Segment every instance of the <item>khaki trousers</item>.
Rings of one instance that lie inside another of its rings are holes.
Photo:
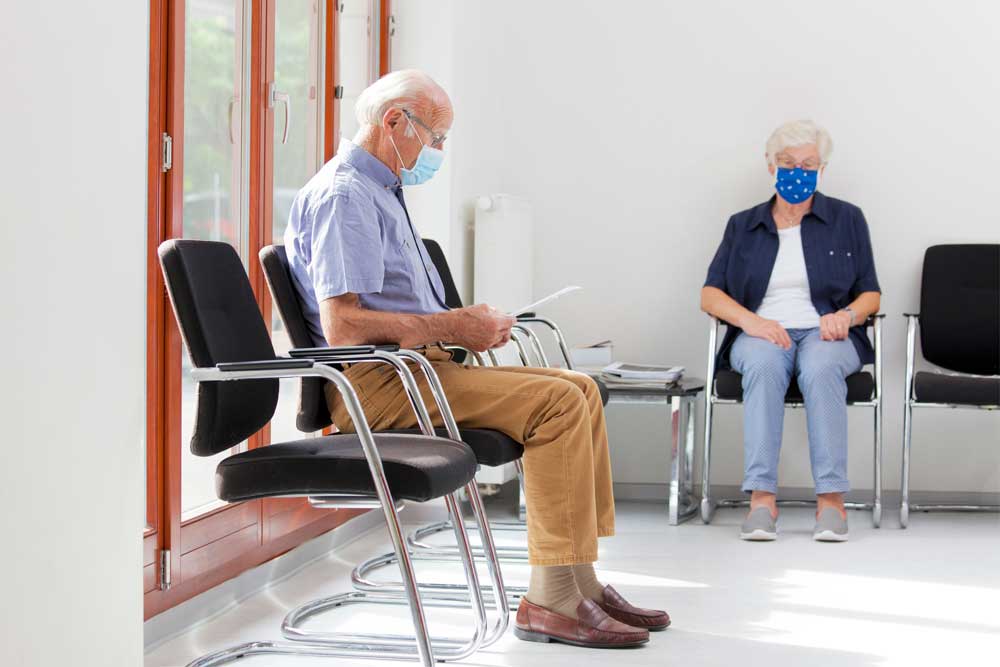
[[[451,361],[451,353],[431,347],[426,353],[441,381],[459,427],[498,430],[525,446],[523,460],[527,512],[529,563],[533,565],[564,565],[596,562],[597,558],[597,538],[614,534],[614,506],[608,444],[603,408],[596,383],[585,374],[559,369],[511,367],[469,367]],[[416,419],[395,370],[386,364],[358,363],[344,370],[357,392],[370,426],[374,431],[417,427]],[[328,385],[326,395],[334,423],[343,431],[353,431],[353,426],[334,386]],[[435,426],[443,425],[440,414],[421,373],[413,371]]]

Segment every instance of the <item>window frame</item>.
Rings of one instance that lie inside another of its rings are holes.
[[[148,619],[344,523],[364,510],[316,510],[303,499],[264,499],[224,506],[181,522],[181,369],[182,342],[166,294],[156,252],[160,242],[182,235],[185,0],[150,0],[147,241],[146,522],[143,533],[144,618]],[[267,84],[274,78],[275,8],[278,0],[250,0],[250,79],[248,256],[255,259],[259,248],[272,242],[273,146],[275,110],[267,107]],[[334,156],[339,127],[340,104],[334,95],[339,75],[336,46],[339,0],[321,0],[324,44],[322,48],[324,105],[322,146],[324,161]],[[389,71],[389,26],[392,20],[390,0],[381,0],[379,15],[379,72]],[[248,276],[266,322],[271,322],[270,296],[258,261],[248,261]],[[173,169],[162,171],[163,133],[172,137]],[[250,448],[265,446],[269,439],[269,425],[247,440]],[[161,562],[165,549],[170,557]]]

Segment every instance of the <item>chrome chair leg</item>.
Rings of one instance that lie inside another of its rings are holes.
[[[873,418],[874,428],[874,450],[873,454],[874,466],[872,522],[874,528],[879,528],[881,524],[882,512],[882,501],[883,425],[883,390],[882,333],[883,317],[876,317],[873,324],[875,357],[874,368],[874,414]]]
[[[333,596],[310,602],[290,611],[282,623],[282,633],[287,639],[302,640],[319,645],[334,644],[345,641],[390,643],[405,646],[412,643],[412,637],[399,635],[330,633],[305,629],[301,626],[306,620],[323,612],[350,604],[370,602],[385,605],[397,605],[412,604],[413,594],[408,587],[401,587],[397,591],[405,594],[405,598],[398,595],[382,595],[358,592]],[[447,600],[426,596],[425,606],[473,608],[477,611],[476,633],[470,640],[464,641],[448,638],[431,638],[432,646],[438,660],[458,660],[466,657],[486,643],[495,641],[506,628],[509,617],[506,608],[502,609],[493,631],[487,636],[485,603],[482,595],[468,538],[463,526],[459,521],[454,531],[463,554],[463,565],[468,583],[465,600]],[[460,516],[460,508],[456,495],[452,494],[446,497],[449,513],[453,516]],[[502,579],[492,563],[488,563],[495,590],[504,591]],[[416,591],[422,590],[418,583]]]
[[[915,349],[917,321],[917,316],[909,315],[907,319],[906,360],[904,375],[904,411],[901,486],[900,527],[906,529],[909,519],[909,485],[913,408],[912,400],[913,396],[913,380],[915,361]]]
[[[900,519],[900,527],[905,529],[908,525],[909,517],[909,489],[910,463],[912,436],[912,413],[913,407],[908,395],[904,404],[904,417],[902,463]]]
[[[704,428],[701,501],[700,506],[700,514],[704,524],[709,524],[713,517],[716,507],[711,495],[710,475],[711,463],[711,447],[714,410],[713,393],[717,350],[718,320],[713,317],[710,321],[710,326],[706,382],[704,404]]]

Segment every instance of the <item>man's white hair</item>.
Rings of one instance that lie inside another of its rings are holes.
[[[822,164],[828,164],[833,148],[832,138],[826,130],[810,120],[799,120],[787,122],[778,127],[771,135],[766,144],[766,156],[769,164],[775,164],[776,156],[786,148],[812,144],[816,144]]]
[[[391,72],[382,77],[365,89],[359,96],[355,106],[355,114],[360,127],[380,125],[385,114],[390,108],[403,108],[412,110],[415,105],[425,102],[450,105],[450,101],[444,90],[429,76],[420,70],[409,69]],[[407,133],[412,130],[408,126]]]

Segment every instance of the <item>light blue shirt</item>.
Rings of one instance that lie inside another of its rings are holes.
[[[319,302],[348,293],[358,294],[362,307],[372,310],[405,313],[428,314],[446,311],[445,291],[439,275],[407,213],[398,177],[382,162],[347,139],[341,139],[337,154],[298,193],[292,205],[284,241],[294,284],[299,294],[305,317],[316,346],[327,346],[320,323]]]

